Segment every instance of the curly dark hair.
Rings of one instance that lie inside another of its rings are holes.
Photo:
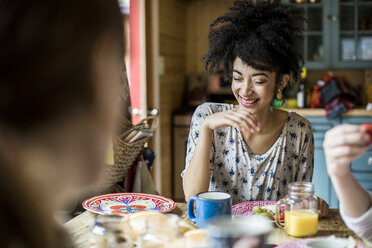
[[[219,17],[210,25],[210,30],[209,39],[210,47],[208,53],[204,56],[206,70],[210,72],[215,72],[223,68],[225,75],[231,77],[234,61],[238,57],[246,64],[260,70],[273,71],[277,73],[276,84],[278,86],[280,76],[284,74],[292,74],[294,79],[297,81],[303,64],[303,59],[301,54],[295,48],[296,41],[303,39],[301,28],[299,24],[304,20],[303,14],[301,10],[292,5],[279,3],[281,1],[247,0],[235,0],[233,6],[230,11]]]

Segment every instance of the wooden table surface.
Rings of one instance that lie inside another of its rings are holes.
[[[87,211],[67,222],[64,226],[71,235],[73,241],[77,248],[88,248],[88,241],[90,230],[94,223],[95,214]],[[352,236],[357,242],[361,243],[367,247],[354,233],[347,228],[341,218],[337,209],[330,209],[328,217],[319,220],[317,237],[324,236],[334,235],[338,237],[342,237],[346,238]],[[287,235],[283,229],[275,228],[268,236],[267,243],[276,245],[285,243],[297,239]],[[184,203],[177,203],[175,209],[171,213],[179,215],[182,219],[187,219],[187,205]]]

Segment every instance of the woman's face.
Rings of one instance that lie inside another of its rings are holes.
[[[275,72],[266,71],[258,70],[246,64],[238,57],[234,60],[233,71],[232,90],[234,95],[239,103],[239,106],[248,110],[252,113],[258,113],[263,110],[270,107],[272,101],[275,88],[276,74]]]

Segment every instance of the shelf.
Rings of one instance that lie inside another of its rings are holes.
[[[357,6],[372,6],[372,2],[359,2],[358,1]]]
[[[323,4],[321,3],[290,3],[296,5],[298,7],[316,8],[322,8],[323,6]]]
[[[321,31],[303,31],[304,36],[322,36],[323,34],[323,32]]]
[[[372,36],[372,30],[359,30],[357,31],[356,32],[359,36],[364,35],[368,35]],[[342,31],[341,29],[340,34],[343,35],[355,35],[355,32],[355,31]]]
[[[355,3],[353,2],[346,2],[348,3],[344,2],[342,2],[341,1],[340,6],[344,6],[353,7],[355,6]]]
[[[340,31],[340,34],[343,35],[355,35],[355,31]]]
[[[297,108],[284,108],[284,110],[289,111],[293,111],[297,113],[306,117],[307,116],[320,116],[324,117],[326,113],[324,108],[314,108],[316,109],[308,108],[301,109]],[[368,111],[362,108],[356,108],[358,109],[353,109],[342,115],[343,116],[357,116],[355,117],[364,116],[372,116],[372,111]]]
[[[372,36],[372,30],[359,30],[357,31],[358,35],[368,35]]]
[[[352,2],[341,2],[340,5],[341,6],[353,7],[356,6],[372,6],[372,2],[360,2],[356,3]]]

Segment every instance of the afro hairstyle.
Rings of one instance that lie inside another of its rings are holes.
[[[210,25],[209,42],[210,47],[208,52],[204,57],[206,70],[211,73],[223,70],[226,76],[231,77],[234,61],[238,57],[246,64],[256,69],[265,71],[276,72],[276,85],[278,86],[280,75],[289,74],[297,81],[299,77],[303,63],[302,55],[296,49],[295,43],[303,39],[302,31],[299,25],[305,20],[301,9],[289,4],[283,4],[279,1],[249,0],[235,0],[232,8],[226,13],[218,18]]]

